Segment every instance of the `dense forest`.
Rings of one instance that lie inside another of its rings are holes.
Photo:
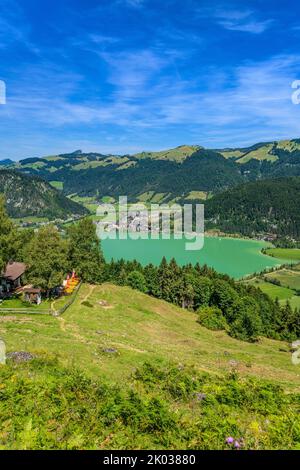
[[[252,236],[261,233],[271,233],[281,237],[288,236],[297,239],[300,237],[300,216],[299,212],[300,202],[300,177],[290,177],[252,182],[235,187],[215,196],[206,202],[205,209],[205,216],[208,223],[206,227],[211,227],[216,226],[222,230],[232,233],[241,233],[248,236]]]

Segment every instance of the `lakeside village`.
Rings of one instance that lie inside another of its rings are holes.
[[[161,221],[161,215],[151,217],[150,214],[146,215],[141,211],[136,211],[136,215],[130,215],[127,217],[120,218],[120,220],[100,220],[108,217],[106,212],[103,217],[93,215],[97,219],[92,221],[99,229],[105,232],[123,231],[128,231],[132,230],[136,232],[142,232],[151,231],[152,234],[156,234],[169,233],[169,230],[164,228],[159,225]],[[33,221],[19,220],[18,224],[20,228],[26,229],[32,229],[36,230],[50,224],[55,226],[59,232],[64,233],[66,227],[81,220],[88,216],[74,216],[67,219],[57,219],[46,221]],[[253,234],[252,236],[243,237],[240,233],[225,233],[216,228],[210,228],[204,232],[206,236],[219,237],[244,238],[250,238],[260,241],[264,241],[272,243],[276,241],[278,237],[276,233],[276,228],[274,225],[274,232],[267,233],[265,232]],[[174,232],[175,220],[179,220],[180,216],[177,214],[175,218],[171,218],[171,224],[170,229],[173,234]],[[289,237],[287,239],[292,243],[297,242],[293,238]],[[216,220],[208,220],[207,223],[216,223]],[[106,206],[101,203],[96,203],[100,206]]]
[[[17,298],[28,304],[36,305],[40,305],[46,293],[40,288],[23,282],[26,277],[26,273],[27,267],[25,263],[13,261],[9,261],[0,275],[0,303],[7,299]],[[74,270],[72,273],[68,273],[65,280],[63,280],[62,284],[47,292],[47,296],[51,296],[53,298],[58,298],[64,296],[70,296],[81,282]]]

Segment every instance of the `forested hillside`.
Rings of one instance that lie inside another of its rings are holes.
[[[0,193],[4,194],[7,210],[10,216],[18,218],[30,216],[47,217],[51,219],[58,218],[65,219],[71,216],[81,216],[87,213],[86,209],[80,205],[68,199],[62,194],[40,178],[28,176],[15,171],[7,170],[0,170]]]
[[[300,215],[299,211],[300,203],[300,177],[292,177],[252,182],[234,187],[219,195],[216,195],[208,201],[205,206],[205,216],[211,226],[216,226],[222,230],[232,232],[237,232],[246,235],[252,235],[264,232],[268,232],[282,236],[290,236],[299,239],[300,235]]]

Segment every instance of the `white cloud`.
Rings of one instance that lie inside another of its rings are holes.
[[[247,21],[237,22],[229,20],[220,20],[219,23],[221,25],[226,29],[233,31],[238,31],[251,33],[256,34],[260,34],[262,33],[270,27],[273,22],[273,20],[269,19],[271,20],[259,21]]]
[[[208,16],[214,18],[217,23],[224,28],[228,30],[245,32],[255,34],[260,34],[270,28],[274,22],[272,18],[261,20],[257,18],[257,12],[252,10],[246,9],[214,9],[214,10],[210,8],[200,11],[200,16]]]
[[[145,2],[145,0],[124,0],[126,4],[132,7],[136,7],[134,8],[141,7]]]
[[[31,42],[30,37],[30,29],[25,19],[22,11],[14,0],[9,1],[5,0],[2,0],[1,4],[0,25],[0,49],[5,49],[15,45],[17,43],[21,44],[33,53],[38,55],[39,51],[38,48]]]
[[[6,106],[2,106],[0,112],[0,127],[15,131],[28,123],[30,129],[47,134],[49,129],[64,133],[73,128],[76,136],[80,131],[80,126],[88,132],[92,129],[102,131],[108,126],[118,126],[120,132],[127,135],[131,132],[147,137],[150,132],[153,137],[157,132],[176,139],[176,129],[187,136],[186,141],[196,142],[213,147],[245,145],[259,141],[300,136],[300,106],[293,105],[291,101],[291,82],[300,77],[300,56],[278,56],[262,62],[246,63],[225,73],[224,70],[207,71],[206,75],[187,80],[174,76],[170,60],[166,57],[157,56],[153,51],[144,50],[127,53],[112,54],[102,53],[101,57],[109,68],[108,80],[112,88],[110,95],[99,96],[93,100],[83,95],[75,103],[73,96],[80,90],[83,77],[55,68],[50,64],[42,70],[30,68],[23,74],[22,81],[11,87]],[[132,150],[132,144],[117,142],[111,144],[107,141],[104,149],[124,153]],[[71,142],[75,141],[74,136],[69,138]],[[34,84],[31,77],[35,77]]]

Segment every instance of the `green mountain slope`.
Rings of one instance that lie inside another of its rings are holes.
[[[4,160],[0,160],[0,168],[1,166],[3,167],[12,165],[15,163],[12,160],[8,159],[2,159]]]
[[[299,239],[300,235],[300,215],[299,211],[300,203],[300,177],[292,177],[288,178],[282,178],[252,182],[234,187],[219,195],[216,195],[205,203],[205,215],[212,225],[216,226],[223,230],[231,232],[238,232],[249,235],[265,232],[269,232],[282,236],[287,235]]]
[[[184,145],[176,147],[177,148],[154,152],[142,152],[134,155],[137,159],[142,159],[148,158],[160,160],[166,160],[175,161],[179,163],[183,161],[188,157],[189,157],[202,148],[204,148],[197,145]]]
[[[87,213],[87,210],[79,204],[70,200],[46,182],[39,178],[30,176],[11,170],[0,170],[0,193],[4,194],[7,209],[10,216],[17,218],[33,216],[40,217],[48,217],[52,219],[58,218],[65,219],[71,216],[81,216]]]
[[[41,158],[28,158],[16,163],[11,164],[8,168],[15,169],[21,172],[39,176],[62,189],[65,195],[76,194],[82,196],[90,196],[100,198],[109,196],[115,198],[126,193],[131,201],[141,200],[157,202],[188,199],[198,193],[210,194],[219,192],[244,182],[289,176],[300,176],[300,139],[261,143],[245,148],[240,148],[209,150],[197,145],[183,145],[176,148],[157,152],[144,152],[133,155],[104,155],[100,153],[84,153],[78,150],[69,154],[52,155]]]
[[[263,143],[259,143],[247,148],[243,148],[221,149],[217,150],[226,158],[231,158],[241,164],[244,164],[252,160],[265,161],[269,161],[274,162],[279,159],[279,154],[283,152],[290,153],[300,151],[300,139],[294,139],[292,140],[286,140]]]
[[[13,166],[19,171],[40,176],[50,182],[62,183],[63,190],[66,195],[75,194],[82,196],[92,196],[100,198],[106,196],[118,197],[120,195],[128,195],[130,200],[138,200],[141,195],[151,191],[152,196],[159,194],[164,201],[169,201],[175,198],[188,196],[192,191],[203,191],[207,192],[224,190],[239,182],[244,181],[239,165],[225,158],[220,154],[213,151],[200,148],[193,152],[194,148],[185,148],[177,149],[175,153],[171,150],[166,158],[161,156],[106,156],[99,154],[90,154],[76,153],[40,159],[26,159]]]
[[[263,338],[258,343],[248,343],[229,337],[225,331],[214,332],[203,327],[197,322],[197,314],[141,293],[128,287],[122,287],[107,283],[97,286],[83,285],[73,305],[60,317],[33,315],[18,315],[0,323],[1,336],[5,341],[9,352],[23,350],[33,353],[40,351],[58,355],[64,365],[75,364],[92,377],[102,377],[111,382],[125,383],[134,368],[139,367],[145,362],[157,361],[161,363],[177,362],[181,364],[192,365],[199,371],[223,374],[230,371],[234,362],[239,373],[243,376],[248,375],[278,383],[291,390],[299,389],[298,369],[291,361],[291,356],[287,343]],[[103,350],[115,350],[110,353]]]

